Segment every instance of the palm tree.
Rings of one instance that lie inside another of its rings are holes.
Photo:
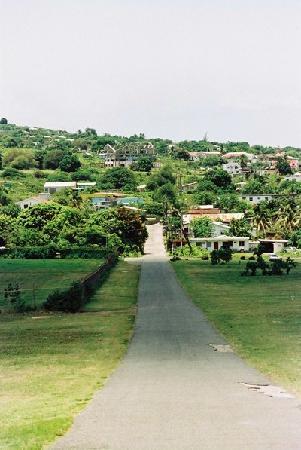
[[[271,227],[272,223],[272,212],[270,208],[266,205],[262,203],[255,206],[254,209],[252,219],[252,224],[254,228],[255,228],[259,235],[263,235],[265,236]]]

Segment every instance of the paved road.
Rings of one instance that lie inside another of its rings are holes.
[[[301,415],[300,402],[293,398],[272,398],[258,392],[250,390],[240,382],[255,383],[269,383],[266,379],[244,363],[233,353],[215,352],[209,344],[225,344],[224,340],[208,323],[200,311],[189,300],[179,285],[164,253],[161,228],[156,224],[150,228],[150,237],[146,246],[147,255],[142,259],[142,269],[139,296],[139,306],[134,337],[126,357],[102,390],[97,393],[89,405],[76,419],[69,433],[57,442],[53,449],[150,450],[301,450]]]

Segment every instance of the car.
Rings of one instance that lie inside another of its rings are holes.
[[[269,255],[269,259],[270,261],[279,260],[281,259],[277,254],[273,253]]]

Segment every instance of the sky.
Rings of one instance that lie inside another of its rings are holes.
[[[301,147],[301,0],[4,0],[0,0],[0,115],[15,124],[61,129],[71,131],[91,127],[102,133],[129,135],[142,132],[148,137],[170,138],[174,140],[202,139],[206,133],[211,141],[247,141],[253,144],[281,146],[292,145]]]

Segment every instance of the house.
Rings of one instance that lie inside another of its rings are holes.
[[[75,188],[79,191],[83,191],[88,189],[95,188],[96,184],[96,182],[85,181],[83,182],[77,182],[76,185],[77,187]]]
[[[141,184],[143,185],[138,185],[137,187],[137,191],[139,192],[143,192],[145,191],[147,186],[146,184]]]
[[[202,238],[190,238],[191,244],[194,244],[210,251],[214,250],[218,250],[222,247],[230,248],[235,251],[249,251],[249,241],[250,241],[249,237],[234,237],[223,235],[219,236],[208,237]]]
[[[291,181],[301,182],[301,172],[297,172],[292,175],[285,177],[286,180]]]
[[[192,182],[190,183],[182,184],[181,187],[181,191],[184,192],[192,192],[196,190],[198,183],[196,182]]]
[[[92,204],[95,209],[102,209],[112,207],[117,205],[117,201],[118,199],[123,197],[123,194],[117,192],[107,191],[103,191],[101,192],[97,192],[90,196],[87,197],[90,198]]]
[[[254,205],[256,205],[264,201],[271,201],[275,196],[275,194],[241,194],[240,196],[241,200],[247,201],[253,204]]]
[[[263,239],[260,239],[259,242],[264,248],[264,253],[278,253],[284,250],[285,246],[287,245],[289,241],[287,240],[264,239]]]
[[[49,200],[49,194],[45,193],[41,193],[37,195],[14,203],[22,209],[26,209],[35,205],[47,203]]]
[[[105,209],[117,205],[117,201],[116,198],[111,196],[112,197],[92,197],[91,200],[92,204],[95,209]]]
[[[227,234],[230,230],[230,226],[225,224],[221,222],[215,222],[214,220],[213,225],[213,229],[212,236],[219,236]]]
[[[125,198],[118,199],[117,202],[117,206],[131,206],[139,207],[143,205],[144,203],[144,199],[140,197],[123,197]]]
[[[234,162],[229,162],[225,164],[222,165],[223,170],[227,172],[229,175],[233,175],[240,174],[242,173],[242,169],[241,165],[237,162],[236,162],[232,161]]]
[[[137,143],[133,143],[123,144],[118,144],[114,147],[109,144],[106,145],[101,153],[99,153],[99,157],[103,160],[105,167],[128,167],[132,165],[139,157],[144,156],[154,156],[155,152],[155,148],[152,143]]]
[[[190,222],[195,219],[202,217],[206,217],[210,218],[214,222],[220,222],[227,225],[232,221],[230,220],[236,220],[244,218],[244,213],[222,213],[219,208],[214,208],[213,205],[203,205],[197,208],[189,210],[183,215],[183,223],[189,227]]]
[[[44,187],[44,191],[48,193],[48,194],[52,194],[60,191],[66,189],[76,189],[77,183],[75,182],[45,182]]]
[[[249,161],[253,161],[257,159],[257,157],[255,154],[244,152],[229,152],[225,154],[224,153],[223,158],[228,160],[235,159],[239,159],[242,157],[246,157]]]
[[[190,161],[198,161],[201,159],[209,157],[216,156],[218,157],[221,156],[221,152],[219,151],[214,151],[210,152],[204,151],[200,151],[202,152],[188,152]]]
[[[295,171],[299,170],[299,160],[290,156],[287,156],[287,160],[292,170],[297,170]]]

